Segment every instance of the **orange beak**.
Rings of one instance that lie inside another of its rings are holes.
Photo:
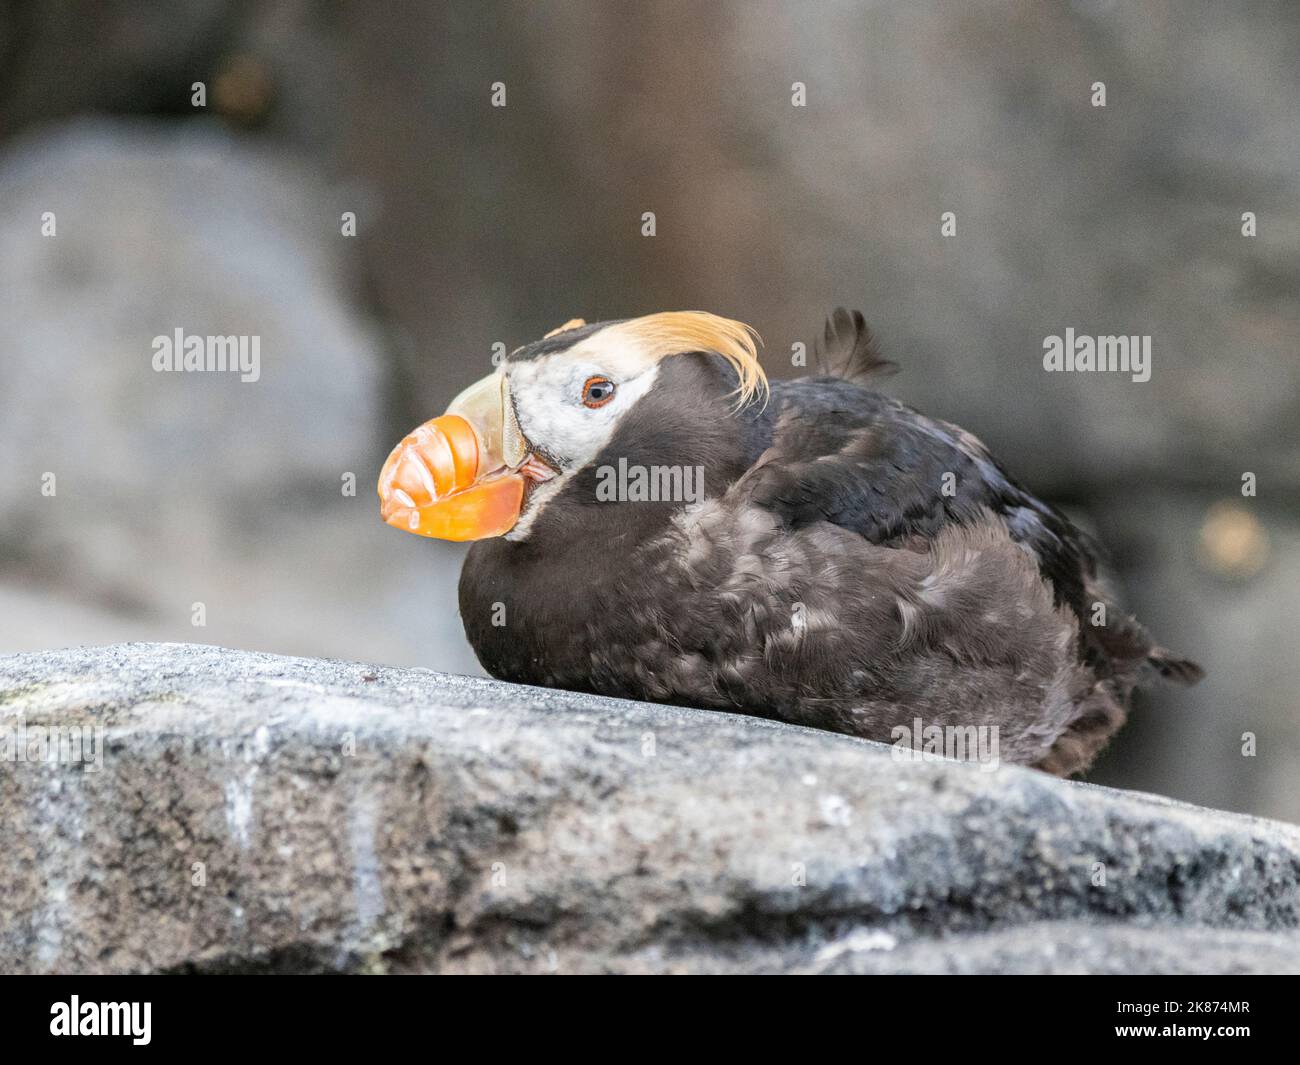
[[[419,535],[454,541],[467,541],[499,536],[509,531],[519,518],[526,478],[521,468],[529,457],[515,418],[506,378],[492,374],[460,394],[443,415],[426,422],[404,438],[391,453],[381,471],[378,486],[383,520],[392,526]]]

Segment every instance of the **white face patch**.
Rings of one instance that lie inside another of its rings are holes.
[[[659,361],[622,358],[615,352],[610,359],[598,357],[595,347],[599,333],[588,341],[564,351],[504,366],[518,422],[525,439],[543,456],[559,464],[561,475],[533,488],[522,515],[506,538],[515,541],[525,538],[538,513],[576,473],[593,462],[608,443],[625,415],[654,385],[659,369]],[[598,408],[587,408],[582,401],[585,385],[593,377],[604,377],[615,384],[614,397]]]
[[[529,442],[544,455],[559,463],[562,472],[581,468],[594,460],[612,436],[618,423],[652,386],[658,370],[657,362],[637,369],[633,374],[626,374],[601,360],[574,357],[572,351],[566,351],[509,366],[506,372],[520,429]],[[593,377],[607,378],[615,384],[613,399],[594,409],[583,405],[584,385]]]

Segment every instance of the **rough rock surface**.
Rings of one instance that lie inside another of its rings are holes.
[[[0,761],[0,971],[284,971],[1217,972],[1300,971],[1300,828],[1051,778],[1024,769],[896,762],[888,749],[864,741],[730,715],[604,699],[422,671],[298,659],[180,644],[133,644],[0,657],[0,721],[11,752],[20,726],[29,748],[42,725],[102,727],[103,764]]]

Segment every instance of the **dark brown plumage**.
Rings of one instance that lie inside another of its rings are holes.
[[[770,402],[735,407],[736,372],[726,360],[704,351],[662,360],[652,387],[623,416],[595,459],[565,470],[562,485],[530,518],[526,535],[475,543],[462,574],[459,605],[470,641],[487,671],[508,680],[761,715],[889,742],[896,725],[998,726],[1001,758],[1065,775],[1084,769],[1121,723],[1132,688],[1147,674],[1186,683],[1199,679],[1200,668],[1157,646],[1136,620],[1122,613],[1098,585],[1094,546],[1068,519],[1014,482],[973,435],[866,388],[862,382],[894,367],[879,356],[861,315],[840,310],[829,320],[819,352],[824,375],[772,385]],[[703,467],[705,491],[700,501],[606,502],[598,495],[599,469],[623,459],[630,465]],[[601,324],[559,334],[514,354],[513,361],[562,357],[568,342],[599,346]],[[522,417],[520,425],[534,454],[552,455]]]

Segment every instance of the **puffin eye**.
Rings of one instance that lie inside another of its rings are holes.
[[[615,384],[607,378],[596,376],[587,379],[583,387],[582,401],[585,406],[593,409],[604,405],[612,399],[615,391]]]

